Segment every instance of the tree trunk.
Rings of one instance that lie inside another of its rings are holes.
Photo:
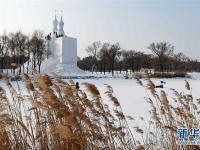
[[[121,73],[121,68],[122,70],[121,65],[121,61],[119,65],[120,65],[120,75]]]
[[[38,66],[39,70],[39,74],[40,73],[41,67],[41,62]]]
[[[2,55],[2,61],[1,59],[2,62],[1,67],[2,71],[3,71],[4,66],[3,53],[3,51],[1,55]]]
[[[112,76],[114,76],[114,60],[111,64],[111,66]]]
[[[29,61],[28,59],[27,66],[27,75],[29,72],[28,68],[29,66]]]
[[[101,63],[100,67],[100,71],[102,75],[102,70],[103,66],[102,68],[103,65],[101,61],[100,65]]]
[[[104,74],[105,76],[105,72],[106,64],[105,66],[105,61],[104,59],[103,64]]]

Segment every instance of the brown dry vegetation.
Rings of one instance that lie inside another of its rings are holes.
[[[159,72],[157,71],[153,73],[149,73],[149,78],[172,78],[183,77],[187,77],[187,72],[181,71],[177,71],[171,72],[173,71],[169,72]],[[144,74],[142,72],[140,73],[134,73],[134,76],[136,76],[140,78],[144,78]]]
[[[174,94],[173,98],[169,98],[164,90],[157,90],[154,85],[150,78],[149,74],[144,70],[144,76],[145,80],[142,82],[140,78],[136,76],[134,77],[138,84],[146,88],[148,93],[151,93],[147,98],[147,102],[149,103],[151,110],[149,111],[150,115],[150,119],[148,127],[146,130],[140,128],[144,143],[143,141],[143,146],[147,149],[174,149],[174,150],[178,149],[195,150],[200,149],[200,146],[196,145],[177,145],[177,141],[178,139],[177,135],[177,131],[180,127],[189,129],[192,128],[199,128],[199,121],[200,123],[199,116],[199,99],[195,99],[192,95],[191,88],[189,82],[185,80],[185,88],[187,91],[186,93],[182,92],[178,92],[177,90],[172,88],[170,89]]]
[[[114,96],[112,87],[109,85],[104,85],[107,89],[105,93],[113,104],[112,109],[102,101],[101,95],[95,85],[87,83],[83,83],[84,91],[77,88],[72,80],[66,82],[58,78],[50,79],[48,75],[39,76],[32,80],[25,74],[23,78],[28,92],[25,96],[19,85],[15,89],[9,80],[5,79],[6,87],[0,89],[0,149],[14,149],[18,150],[37,149],[46,150],[44,149],[79,150],[138,150],[149,149],[153,150],[158,149],[183,149],[194,150],[200,148],[197,146],[180,146],[176,144],[177,138],[177,127],[193,128],[199,127],[199,113],[198,109],[199,101],[193,98],[190,85],[186,80],[185,87],[188,91],[186,94],[180,93],[174,89],[171,89],[174,93],[173,101],[177,104],[175,105],[169,100],[165,91],[159,91],[154,88],[153,83],[150,79],[149,75],[145,70],[144,75],[145,80],[141,81],[138,77],[134,77],[139,84],[147,89],[147,93],[152,94],[148,96],[147,101],[151,107],[148,128],[143,129],[139,126],[134,127],[137,133],[141,135],[143,141],[137,141],[131,131],[126,119],[134,121],[133,117],[124,115],[118,99]],[[11,93],[11,99],[6,97],[6,92]]]
[[[155,72],[155,73],[151,75],[151,77],[160,78],[171,78],[182,77],[186,77],[187,73],[183,71],[176,71],[174,72]]]
[[[10,100],[6,97],[5,90],[1,88],[0,91],[0,99],[1,97],[0,106],[1,110],[0,115],[1,122],[0,123],[1,128],[0,133],[0,149],[40,149],[87,150],[99,150],[122,149],[127,150],[134,149],[136,145],[121,108],[119,102],[112,94],[112,88],[107,85],[107,92],[106,92],[113,104],[114,112],[108,106],[103,103],[99,92],[95,85],[87,83],[82,83],[86,90],[87,94],[84,91],[77,89],[73,81],[66,82],[58,78],[50,79],[48,75],[38,76],[34,82],[25,73],[24,78],[25,84],[28,91],[28,95],[24,95],[20,89],[15,89],[10,81],[6,79],[6,85],[10,91],[12,100]],[[26,108],[26,102],[31,103],[31,108]]]

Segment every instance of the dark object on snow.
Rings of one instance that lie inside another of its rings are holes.
[[[78,82],[76,82],[76,88],[78,91],[80,87]]]
[[[158,85],[153,84],[154,88],[164,88],[164,85],[162,85],[167,83],[163,81],[161,81],[159,82],[162,84]]]
[[[129,77],[128,76],[124,74],[124,76],[123,74],[124,79],[128,79]]]
[[[161,84],[166,84],[166,82],[165,81],[161,81],[160,80]]]
[[[164,88],[164,86],[162,84],[160,85],[155,86],[155,88]]]

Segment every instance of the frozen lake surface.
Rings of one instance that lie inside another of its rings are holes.
[[[104,103],[109,105],[111,110],[112,109],[113,109],[111,103],[108,98],[105,94],[106,88],[105,84],[111,85],[113,88],[115,97],[119,100],[120,103],[125,114],[126,115],[130,115],[136,120],[134,121],[128,121],[130,125],[131,128],[133,129],[134,126],[138,126],[138,125],[143,128],[144,128],[148,125],[149,117],[150,119],[149,108],[150,110],[149,105],[146,101],[145,97],[148,97],[149,92],[143,87],[136,83],[137,82],[133,79],[126,79],[118,77],[119,78],[106,78],[84,79],[76,79],[73,81],[78,82],[79,82],[81,90],[85,88],[81,84],[81,83],[86,82],[90,83],[95,84],[98,89],[100,92],[102,99]],[[155,85],[159,85],[161,80],[166,82],[163,89],[158,89],[158,94],[160,90],[165,90],[166,93],[168,97],[169,101],[173,101],[172,96],[173,98],[173,94],[170,88],[173,88],[180,92],[189,92],[185,90],[185,84],[184,80],[188,80],[190,84],[192,89],[192,93],[195,99],[196,98],[200,98],[200,93],[199,88],[200,84],[200,80],[196,79],[186,78],[175,78],[173,79],[152,79]],[[15,89],[21,89],[24,95],[28,94],[28,93],[22,81],[17,82],[15,81],[16,82],[11,82]],[[7,88],[2,80],[0,84],[4,89],[7,89]],[[31,106],[31,104],[25,104],[27,109],[28,110]],[[144,117],[145,121],[141,121],[140,117]],[[7,96],[10,97],[10,93],[6,90],[7,92]],[[17,87],[19,86],[20,88]]]

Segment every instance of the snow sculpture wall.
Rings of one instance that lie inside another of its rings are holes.
[[[57,48],[58,52],[57,53],[57,57],[59,58],[58,63],[69,64],[77,65],[77,40],[74,38],[66,36],[59,38],[56,40]],[[58,50],[59,49],[61,50]]]

